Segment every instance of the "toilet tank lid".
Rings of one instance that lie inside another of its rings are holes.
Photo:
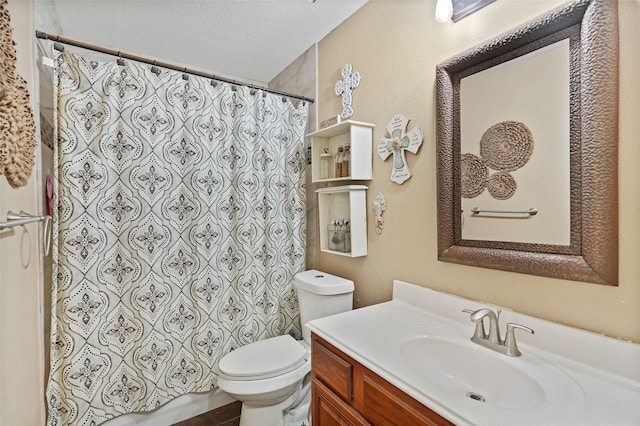
[[[353,292],[354,290],[354,285],[353,281],[327,273],[315,270],[308,270],[297,274],[296,273],[294,283],[297,288],[303,289],[312,293],[320,295],[335,295]]]

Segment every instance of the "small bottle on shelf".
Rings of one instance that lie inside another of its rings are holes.
[[[336,226],[336,221],[335,220],[329,222],[328,229],[327,228],[328,234],[327,246],[328,250],[336,251],[337,247],[335,242]]]
[[[342,173],[343,151],[343,147],[339,146],[336,154],[334,164],[335,162],[335,170],[334,177],[336,178],[343,177]]]
[[[329,151],[328,147],[323,148],[323,152],[320,156],[320,179],[331,179],[331,173],[333,166],[333,159]]]
[[[351,252],[351,238],[350,221],[347,219],[345,219],[344,224],[344,228],[343,247],[343,251],[348,253]]]
[[[335,229],[332,236],[333,250],[338,251],[342,251],[343,241],[343,235],[342,226],[340,225],[340,221],[336,220],[335,222],[334,220],[335,225]]]
[[[344,252],[344,220],[340,219],[336,221],[336,230],[335,234],[336,251]]]
[[[341,168],[342,177],[349,177],[351,172],[350,171],[350,158],[351,160],[350,145],[346,144],[344,148],[344,151],[342,161],[342,170]]]

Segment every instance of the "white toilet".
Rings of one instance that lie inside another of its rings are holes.
[[[303,341],[297,341],[289,335],[279,336],[252,343],[232,351],[220,360],[218,385],[221,389],[242,402],[240,426],[283,426],[283,412],[297,399],[304,379],[310,372],[311,367],[310,354],[310,331],[306,325],[307,321],[351,310],[354,285],[352,281],[315,270],[309,270],[298,274],[294,278],[294,285],[297,289],[303,335]]]

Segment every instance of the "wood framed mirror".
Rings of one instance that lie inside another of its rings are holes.
[[[618,33],[617,0],[579,0],[571,2],[482,44],[453,57],[436,66],[438,224],[438,258],[442,261],[575,281],[612,285],[618,285]],[[521,163],[515,166],[494,164],[501,150],[486,151],[493,141],[511,137],[504,124],[519,123],[531,140]],[[479,152],[471,153],[482,172],[474,182],[480,182],[476,192],[469,193],[467,156],[463,165],[462,155],[474,149]],[[534,93],[548,93],[542,100],[526,94],[516,100],[508,85],[510,80],[523,87],[534,85]],[[474,198],[477,191],[489,204],[482,206],[489,214],[471,213],[465,198]],[[492,198],[487,196],[490,176],[510,174],[507,184],[499,181],[502,197],[491,191]],[[540,231],[561,222],[566,224],[548,238],[537,239]],[[557,201],[548,189],[561,187],[566,199]],[[552,53],[564,66],[546,62],[547,53]],[[543,85],[549,81],[560,82],[565,89]],[[544,206],[535,217],[526,211]],[[497,139],[488,137],[496,128],[500,130]],[[552,174],[557,185],[542,179]],[[521,202],[521,207],[514,210],[512,202]],[[481,232],[471,232],[472,224],[477,228]],[[479,154],[482,142],[485,155]],[[465,183],[463,192],[463,168]]]

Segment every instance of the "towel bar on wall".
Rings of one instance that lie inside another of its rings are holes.
[[[519,211],[497,210],[486,210],[482,209],[475,207],[470,210],[474,216],[482,213],[499,214],[522,214],[530,216],[534,216],[538,213],[538,209],[534,208],[531,208],[525,211]]]
[[[50,215],[38,216],[32,215],[23,211],[16,213],[9,211],[7,213],[7,222],[0,222],[0,230],[11,228],[36,222],[44,222],[43,237],[43,244],[45,251],[44,255],[47,256],[49,253],[51,241],[51,221],[52,219]]]

